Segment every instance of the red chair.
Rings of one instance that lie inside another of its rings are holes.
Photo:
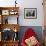
[[[37,35],[36,34],[32,28],[28,28],[26,32],[25,33],[24,37],[22,39],[21,46],[27,46],[27,43],[26,45],[25,40],[33,36],[37,39]],[[36,45],[34,46],[41,46],[41,45],[38,40],[36,41],[38,41]]]

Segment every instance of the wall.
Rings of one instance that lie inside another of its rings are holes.
[[[20,14],[21,15],[19,19],[22,26],[43,26],[43,6],[42,6],[42,0],[24,0],[24,5],[21,4],[22,5],[21,9],[20,9],[21,11],[20,12],[21,14]],[[37,8],[37,19],[24,19],[24,8]],[[21,20],[20,20],[21,17]],[[22,9],[22,10],[21,10]]]
[[[43,11],[42,0],[20,0],[22,1],[18,0],[17,1],[18,5],[16,5],[20,7],[19,12],[19,16],[20,14],[19,19],[19,24],[22,26],[43,26],[44,22],[43,24]],[[24,19],[24,8],[37,8],[37,19]],[[10,1],[6,0],[0,0],[0,6],[4,7],[5,5],[5,7],[9,6],[7,7],[11,6],[15,6],[15,5],[14,1],[16,0],[8,0]],[[11,18],[13,17],[8,17]],[[10,19],[9,18],[9,20],[10,20]]]

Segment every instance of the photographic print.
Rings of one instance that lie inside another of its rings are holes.
[[[24,8],[24,18],[27,19],[36,19],[37,17],[37,8]]]
[[[2,10],[2,15],[9,15],[9,10]]]

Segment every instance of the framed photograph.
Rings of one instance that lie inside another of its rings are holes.
[[[36,19],[37,17],[37,8],[24,8],[24,18],[27,19]]]
[[[9,10],[2,10],[2,15],[9,15]]]

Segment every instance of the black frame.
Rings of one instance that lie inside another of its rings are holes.
[[[37,8],[28,8],[24,8],[24,19],[37,19]],[[35,11],[35,17],[34,18],[32,17],[33,18],[28,17],[30,18],[25,17],[26,11],[27,10],[29,10],[27,9],[32,10],[34,9]]]

